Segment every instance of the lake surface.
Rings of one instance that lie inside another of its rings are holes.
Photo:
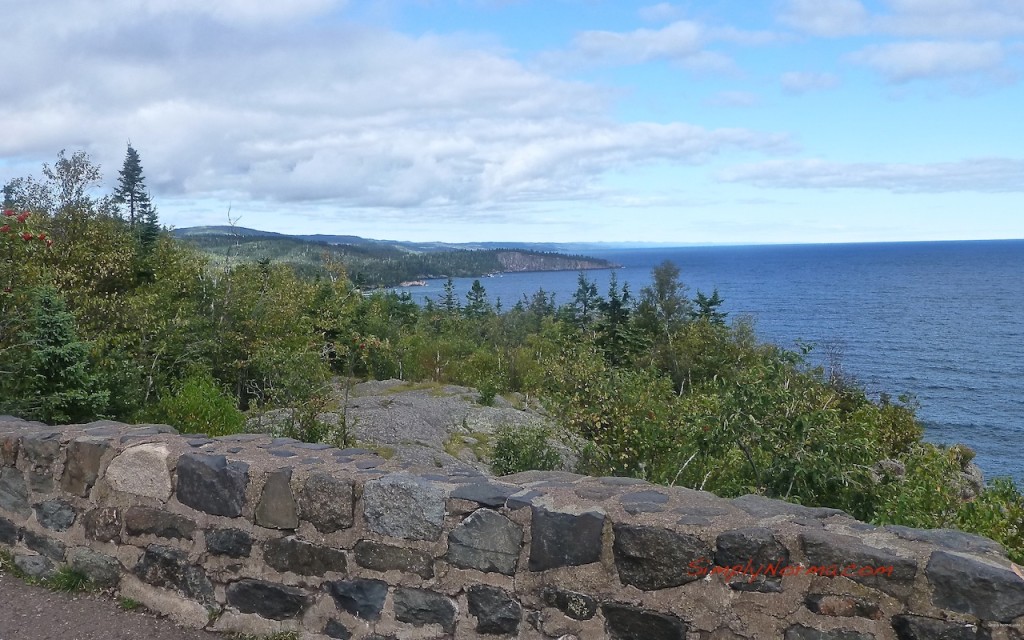
[[[690,292],[719,290],[729,316],[752,315],[761,338],[791,348],[800,340],[813,343],[820,359],[829,344],[841,348],[844,372],[856,378],[870,393],[914,394],[920,403],[919,415],[930,441],[948,444],[962,442],[972,447],[986,476],[1008,475],[1024,486],[1024,242],[1002,241],[676,248],[589,252],[622,265],[616,275],[636,293],[650,282],[650,268],[667,259],[678,265]],[[505,309],[540,288],[555,293],[557,305],[569,302],[578,285],[576,272],[507,274],[481,279],[492,302],[500,298]],[[421,303],[427,296],[440,300],[444,281],[429,281],[427,286],[406,289]],[[603,296],[607,291],[608,271],[589,271]],[[455,279],[456,288],[463,297],[474,279]]]

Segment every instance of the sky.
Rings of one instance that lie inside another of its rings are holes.
[[[350,234],[395,240],[716,243],[789,243],[1024,238],[1024,0],[696,0],[658,3],[621,0],[95,0],[1,0],[6,28],[0,47],[0,181],[38,173],[62,151],[85,150],[103,169],[107,191],[114,186],[129,142],[138,152],[162,223],[176,227],[229,224],[287,233]]]

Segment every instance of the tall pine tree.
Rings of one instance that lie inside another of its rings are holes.
[[[140,158],[138,153],[129,141],[123,167],[119,173],[119,182],[114,194],[114,202],[125,207],[125,219],[131,229],[135,229],[136,225],[144,222],[149,214],[155,219],[155,214],[152,210],[152,204],[147,191]]]

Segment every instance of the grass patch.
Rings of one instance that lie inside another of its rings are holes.
[[[138,601],[131,598],[125,597],[120,597],[118,600],[118,604],[120,608],[126,611],[135,611],[143,607],[142,603]]]
[[[458,433],[452,434],[444,444],[444,451],[450,455],[457,458],[462,450],[469,448],[473,453],[477,459],[482,461],[488,459],[491,454],[490,434],[481,432],[471,432],[467,433]],[[472,438],[475,442],[467,443],[464,438]]]
[[[67,592],[73,592],[89,590],[92,585],[88,577],[83,573],[74,569],[64,566],[55,575],[42,581],[41,584],[54,591]]]
[[[550,429],[538,426],[527,426],[519,428],[502,428],[497,432],[491,464],[493,472],[499,476],[532,470],[554,470],[560,468],[562,462],[560,454],[549,442],[551,435]]]

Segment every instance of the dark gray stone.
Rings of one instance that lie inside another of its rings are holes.
[[[296,453],[285,449],[270,449],[270,454],[276,457],[285,458],[295,457],[298,455]]]
[[[414,625],[418,627],[431,624],[440,625],[443,631],[448,634],[454,634],[457,609],[454,602],[442,594],[429,590],[399,587],[394,590],[394,607],[396,620]]]
[[[328,572],[334,572],[345,573],[347,568],[346,559],[344,552],[333,548],[309,543],[290,536],[288,537],[269,540],[263,546],[264,559],[268,565],[280,572],[291,572],[301,575],[311,575],[322,576]]]
[[[125,524],[125,531],[128,535],[135,536],[148,534],[167,539],[175,539],[192,540],[197,526],[195,522],[184,516],[166,511],[147,507],[134,506],[127,509],[124,516]]]
[[[517,567],[524,533],[522,527],[496,512],[488,509],[479,509],[471,514],[449,534],[448,561],[455,566],[487,572],[497,572],[507,575],[514,575]]]
[[[597,486],[590,485],[578,487],[573,491],[577,496],[586,500],[600,501],[604,501],[620,493],[621,489],[614,487],[598,485]]]
[[[884,528],[899,537],[908,540],[926,542],[953,551],[971,553],[988,553],[1003,556],[1007,555],[1005,549],[1001,544],[984,537],[955,530],[947,529],[918,529],[896,525],[889,525]]]
[[[255,514],[256,524],[269,528],[290,530],[298,528],[298,519],[297,506],[292,494],[290,484],[292,472],[290,468],[286,468],[273,471],[267,475],[266,480]]]
[[[546,587],[542,593],[542,599],[547,606],[557,608],[570,618],[581,621],[592,619],[596,615],[598,603],[596,599],[584,594],[551,587]]]
[[[23,473],[17,468],[0,468],[0,510],[26,518],[30,516],[32,512],[28,499],[29,495],[28,486]]]
[[[104,507],[87,511],[83,517],[83,526],[87,538],[95,541],[120,543],[123,520],[121,510],[115,507]]]
[[[564,566],[579,566],[599,561],[602,548],[602,534],[605,518],[603,513],[592,511],[576,514],[549,511],[541,507],[532,507],[532,536],[528,567],[530,571],[541,571]]]
[[[784,636],[784,640],[876,640],[875,635],[846,630],[833,630],[823,631],[797,624],[786,629]]]
[[[781,593],[783,589],[781,577],[771,577],[764,575],[738,575],[728,579],[727,584],[730,589],[741,592],[772,593]]]
[[[60,452],[59,432],[43,432],[28,435],[22,437],[20,455],[31,463],[28,475],[29,484],[33,491],[40,493],[49,493],[54,489],[53,466]]]
[[[775,536],[771,530],[759,527],[725,531],[716,538],[715,564],[721,567],[729,568],[742,573],[765,576],[765,580],[754,580],[761,586],[774,591],[775,585],[765,584],[769,576],[775,581],[781,581],[781,575],[775,575],[783,568],[790,565],[790,555],[788,550]],[[749,590],[741,586],[735,588],[730,581],[730,587],[742,591]]]
[[[422,578],[427,579],[434,577],[433,557],[425,552],[362,539],[354,546],[354,557],[357,564],[362,567],[382,572],[395,570],[418,575]]]
[[[84,547],[80,547],[73,550],[70,555],[70,565],[73,569],[82,573],[95,585],[106,588],[115,586],[120,582],[122,571],[122,566],[116,558]]]
[[[351,479],[341,479],[322,473],[312,473],[306,480],[300,493],[298,505],[301,518],[311,523],[320,533],[330,533],[352,527],[354,522],[353,512],[354,508],[354,485]]]
[[[304,591],[295,587],[287,586],[260,580],[244,579],[227,585],[226,596],[228,605],[233,606],[243,613],[251,613],[273,620],[284,620],[298,617],[307,609],[311,601]]]
[[[389,588],[388,584],[381,580],[363,579],[326,582],[326,587],[339,609],[363,620],[375,621],[380,619]]]
[[[60,541],[35,532],[28,529],[22,530],[22,540],[28,548],[57,562],[65,562],[66,547],[64,543]]]
[[[216,606],[213,586],[202,568],[189,563],[187,554],[183,551],[159,545],[149,545],[133,572],[142,581],[156,587],[172,589],[185,597],[209,606]]]
[[[533,506],[533,500],[543,495],[539,492],[534,490],[523,490],[510,496],[506,501],[505,506],[511,510],[516,510]]]
[[[63,475],[61,479],[61,488],[66,492],[81,497],[87,497],[98,476],[102,457],[110,450],[111,446],[107,440],[88,439],[90,440],[76,440],[67,445],[67,458]]]
[[[892,620],[892,626],[899,640],[988,640],[989,634],[975,625],[952,622],[913,615],[897,615]]]
[[[506,485],[489,482],[471,482],[457,487],[450,493],[450,497],[475,502],[483,506],[491,508],[499,508],[504,505],[509,497],[522,490],[520,486]]]
[[[615,603],[607,603],[602,606],[607,631],[612,640],[685,640],[688,628],[685,622],[674,616],[645,610],[627,605]]]
[[[1024,580],[1008,568],[993,565],[976,558],[957,555],[941,550],[933,551],[926,568],[926,576],[933,589],[932,601],[937,607],[971,615],[986,620],[992,620],[1007,623],[1020,616],[1024,616]]]
[[[300,442],[296,444],[295,443],[295,447],[300,449],[316,451],[322,451],[333,448],[331,445],[324,443],[320,443]]]
[[[197,448],[202,447],[209,444],[213,444],[214,440],[207,438],[195,438],[187,440],[187,444],[192,447]]]
[[[372,451],[364,448],[345,448],[332,453],[333,455],[338,457],[349,456],[354,456],[371,454],[376,453]]]
[[[228,461],[224,456],[187,453],[178,458],[177,469],[177,497],[181,503],[198,510],[214,515],[233,517],[240,517],[245,501],[245,492],[248,481],[248,464],[240,461]]]
[[[442,531],[445,512],[445,493],[440,487],[414,476],[403,474],[391,474],[380,478],[367,481],[364,486],[363,501],[364,518],[372,531],[391,537],[414,540],[438,540]]]
[[[467,590],[467,596],[469,613],[477,618],[476,631],[481,634],[494,635],[514,635],[518,633],[518,629],[522,615],[522,609],[519,603],[506,591],[496,587],[485,585],[472,585]]]
[[[911,593],[918,568],[916,560],[897,555],[890,551],[865,545],[856,538],[817,531],[810,531],[800,534],[799,539],[810,567],[828,569],[827,575],[841,575],[869,587],[874,588],[900,599],[906,600]],[[870,569],[884,571],[875,575],[860,575],[861,571]],[[891,567],[891,572],[885,571]]]
[[[613,545],[615,564],[623,584],[632,585],[642,590],[654,590],[677,586],[701,579],[701,575],[692,569],[695,564],[704,563],[713,555],[709,545],[697,537],[657,527],[615,524]]]
[[[55,499],[34,505],[37,520],[42,527],[56,531],[65,531],[72,526],[77,516],[75,509],[71,504],[63,500]]]
[[[57,573],[56,567],[53,562],[45,556],[39,555],[23,555],[19,554],[14,556],[14,563],[17,568],[25,574],[33,578],[42,579],[51,577]]]
[[[757,518],[766,518],[778,516],[797,516],[815,519],[822,519],[835,516],[849,516],[843,510],[819,507],[808,507],[752,494],[748,494],[731,500],[731,504]]]
[[[663,504],[667,503],[669,499],[668,495],[662,492],[654,490],[645,490],[622,495],[619,499],[619,502],[624,505],[641,503],[650,504]]]
[[[10,546],[14,546],[20,538],[20,528],[13,522],[0,516],[0,543],[2,543]]]
[[[882,617],[882,612],[877,603],[849,595],[821,594],[808,594],[805,600],[805,606],[812,612],[816,614],[837,617],[859,617],[877,620]]]
[[[330,619],[326,624],[323,631],[324,635],[340,640],[350,640],[352,637],[352,633],[342,624],[336,620]]]
[[[626,512],[632,515],[636,515],[644,513],[657,513],[662,512],[666,509],[663,505],[656,503],[640,502],[638,503],[632,503],[628,504],[623,507]]]
[[[222,555],[234,558],[250,557],[253,541],[252,536],[244,530],[233,528],[205,530],[205,539],[208,552],[214,555]]]
[[[384,460],[377,459],[373,459],[365,459],[356,461],[355,465],[357,469],[363,470],[374,469],[382,465]]]

